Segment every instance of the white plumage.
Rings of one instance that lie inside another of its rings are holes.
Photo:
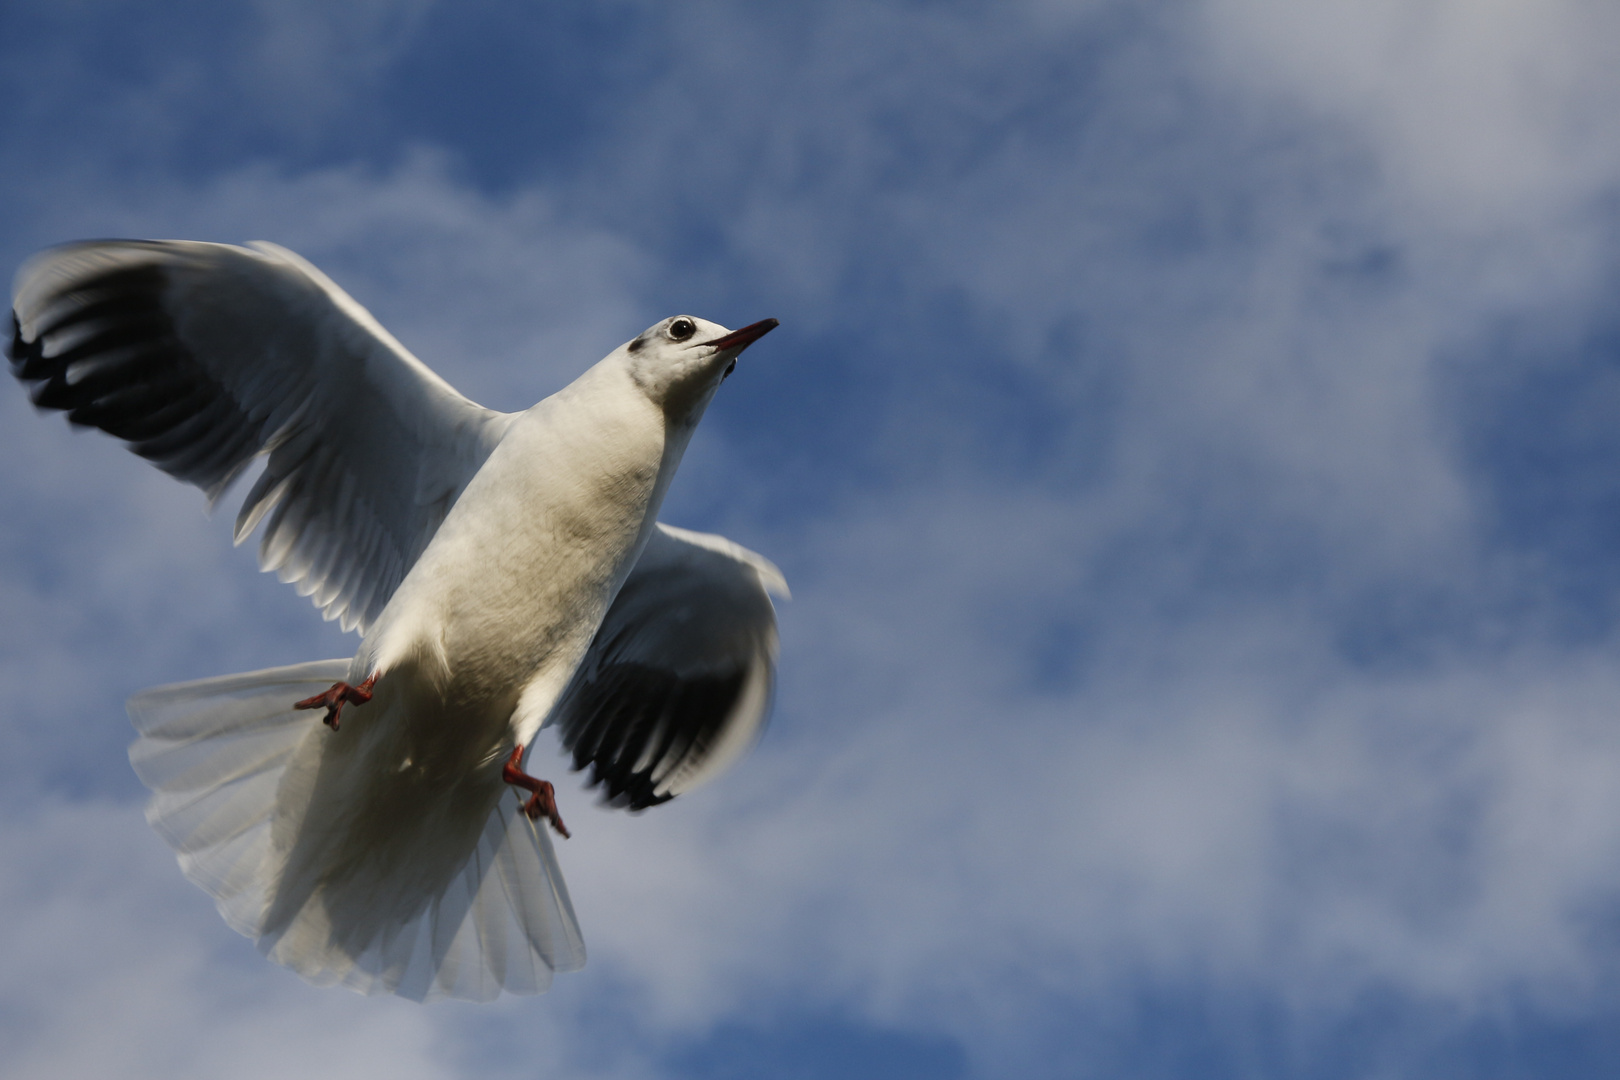
[[[532,818],[553,811],[539,793],[526,805],[508,783],[550,792],[519,766],[537,730],[550,721],[611,802],[640,810],[687,790],[721,770],[756,736],[768,712],[777,640],[769,592],[787,593],[778,570],[728,540],[657,525],[656,513],[693,429],[741,350],[776,325],[771,319],[736,332],[686,315],[665,320],[613,352],[565,389],[519,415],[490,412],[454,392],[319,271],[283,248],[130,241],[74,244],[40,254],[20,271],[14,295],[13,369],[39,405],[127,440],[133,450],[216,498],[257,455],[267,460],[236,521],[238,542],[263,521],[260,560],[363,637],[356,656],[147,690],[128,704],[139,735],[130,759],[154,794],[147,816],[233,927],[309,980],[422,999],[538,992],[584,962],[584,946],[548,834]],[[330,703],[331,729],[296,701]]]

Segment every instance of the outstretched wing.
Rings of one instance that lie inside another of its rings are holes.
[[[787,596],[786,584],[776,567],[760,556],[718,536],[690,532],[659,524],[641,557],[612,604],[588,652],[551,716],[578,770],[591,765],[591,784],[603,786],[606,802],[636,810],[664,802],[718,774],[748,748],[763,728],[771,703],[777,645],[775,614],[769,593]]]
[[[106,430],[171,475],[200,487],[213,502],[257,455],[267,455],[266,468],[243,502],[234,530],[239,543],[268,515],[259,560],[348,629],[369,625],[427,544],[449,508],[503,434],[511,419],[465,399],[400,345],[369,313],[318,270],[290,251],[263,242],[248,248],[195,242],[104,241],[72,244],[42,252],[20,269],[14,289],[12,368],[38,407],[64,410],[72,423]]]

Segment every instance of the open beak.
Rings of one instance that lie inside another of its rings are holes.
[[[772,318],[768,318],[729,333],[718,339],[704,343],[720,351],[734,350],[740,353],[746,347],[778,326],[779,320]]]

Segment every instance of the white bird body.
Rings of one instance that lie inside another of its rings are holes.
[[[638,391],[618,350],[567,387],[519,416],[465,490],[362,642],[352,673],[355,681],[413,664],[424,687],[439,686],[447,699],[473,709],[493,709],[511,725],[516,746],[528,744],[585,651],[608,606],[644,547],[663,497],[691,434],[690,425],[668,432],[662,411]]]
[[[271,455],[265,474],[244,502],[238,538],[274,509],[260,555],[328,613],[365,629],[354,658],[157,688],[131,699],[136,769],[157,794],[147,814],[232,925],[307,979],[420,998],[543,991],[552,972],[582,965],[584,949],[549,839],[510,798],[508,763],[555,717],[579,767],[590,761],[614,799],[638,807],[662,801],[719,771],[756,735],[767,711],[776,636],[767,591],[786,591],[774,566],[724,540],[660,526],[655,517],[698,420],[740,351],[775,322],[735,331],[682,315],[611,352],[567,387],[514,417],[491,413],[456,395],[329,280],[291,253],[204,245],[112,243],[49,252],[18,275],[13,365],[41,403],[105,427],[166,468],[216,494],[252,452]],[[369,688],[327,729],[291,703],[333,682]],[[244,330],[281,325],[291,312],[302,353],[270,338],[241,358]],[[241,415],[259,426],[254,440],[237,435]],[[276,398],[305,384],[301,402]],[[334,411],[327,394],[353,395]]]
[[[351,684],[376,677],[375,697],[333,732],[312,731],[303,750],[316,774],[313,790],[283,793],[284,832],[303,841],[289,848],[263,932],[290,935],[282,949],[302,956],[318,950],[323,937],[345,942],[370,927],[383,907],[400,923],[421,909],[459,867],[506,787],[500,767],[514,747],[528,747],[590,645],[603,616],[644,546],[692,428],[682,423],[670,434],[663,413],[630,378],[621,347],[570,385],[517,417],[460,497],[363,640],[348,673]],[[334,919],[333,912],[365,913],[355,930]],[[363,889],[363,896],[338,895],[345,888]]]

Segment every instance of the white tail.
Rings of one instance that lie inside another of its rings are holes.
[[[174,849],[186,876],[213,896],[228,925],[257,941],[261,952],[318,985],[338,983],[367,994],[392,993],[418,1001],[449,997],[483,1002],[501,993],[530,994],[546,991],[554,972],[576,970],[585,963],[584,945],[549,836],[521,813],[521,798],[505,792],[468,828],[427,806],[397,839],[339,835],[343,828],[310,811],[330,736],[315,713],[290,707],[348,676],[350,660],[328,660],[154,688],[131,697],[127,707],[139,737],[129,751],[134,770],[154,793],[146,818]],[[440,862],[440,867],[401,866],[398,859],[367,861],[370,850],[389,844]],[[410,898],[408,884],[433,882],[419,898]],[[477,836],[471,846],[455,837]]]

